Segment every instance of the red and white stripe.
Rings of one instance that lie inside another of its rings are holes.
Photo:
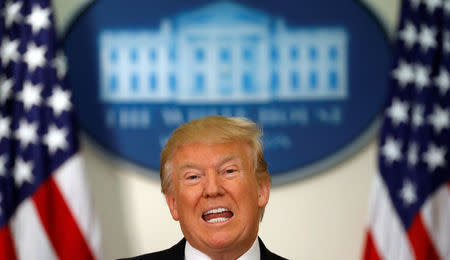
[[[22,260],[31,259],[58,259],[62,260],[69,259],[101,259],[101,242],[99,224],[93,212],[90,198],[80,156],[75,155],[67,161],[45,182],[39,188],[30,198],[20,204],[9,225],[0,230],[0,259]]]
[[[430,200],[427,201],[423,208],[421,212],[423,222],[425,229],[429,231],[430,240],[436,249],[437,253],[440,257],[440,259],[450,260],[450,182],[446,183],[448,184],[439,189]]]
[[[365,248],[363,256],[363,260],[450,260],[450,182],[439,189],[426,201],[419,214],[415,217],[409,230],[405,231],[395,210],[389,197],[389,194],[381,177],[377,173],[374,183],[372,198],[369,214],[369,229],[367,233]]]

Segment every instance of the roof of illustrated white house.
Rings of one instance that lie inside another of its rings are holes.
[[[175,26],[183,26],[196,25],[200,24],[205,25],[209,24],[217,26],[219,24],[228,25],[228,26],[236,24],[241,25],[245,23],[252,24],[267,25],[270,21],[270,16],[258,10],[250,8],[228,1],[214,3],[187,13],[185,12],[174,17]]]

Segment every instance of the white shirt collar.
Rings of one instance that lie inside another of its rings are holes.
[[[208,256],[190,245],[188,241],[186,241],[185,250],[185,260],[211,260]],[[244,254],[236,260],[260,260],[260,250],[258,238],[256,238],[253,244],[249,250]]]

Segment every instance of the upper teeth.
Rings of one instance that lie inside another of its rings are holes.
[[[229,211],[228,209],[224,208],[215,208],[217,209],[212,209],[204,213],[204,215],[216,213],[220,213],[222,212]]]

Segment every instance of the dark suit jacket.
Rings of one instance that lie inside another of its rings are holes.
[[[135,257],[123,259],[121,260],[169,260],[167,259],[174,260],[184,260],[184,256],[185,246],[186,241],[184,237],[182,240],[172,247],[168,249],[161,251],[143,255]],[[286,259],[275,254],[269,251],[265,246],[260,238],[258,238],[259,242],[260,250],[261,260],[281,260]]]

